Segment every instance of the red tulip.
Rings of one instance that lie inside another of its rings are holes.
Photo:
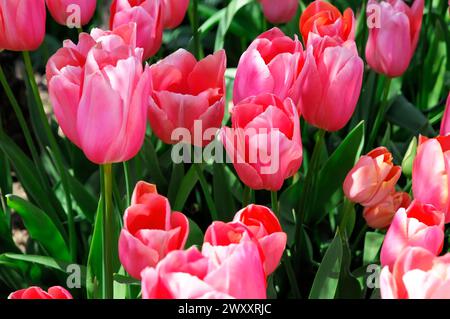
[[[124,215],[124,227],[121,232],[119,239],[119,258],[124,268],[129,274],[135,278],[140,279],[140,273],[147,266],[152,267],[156,266],[169,252],[174,250],[183,249],[186,242],[189,231],[189,222],[184,214],[177,212],[171,212],[170,204],[166,198],[156,193],[156,186],[141,182],[137,184],[133,194],[133,200],[132,204],[126,211]]]
[[[335,39],[343,42],[349,40],[354,40],[355,26],[355,18],[353,12],[350,8],[346,9],[342,15],[338,9],[328,2],[317,0],[309,4],[307,8],[303,12],[300,18],[299,25],[300,31],[303,37],[304,43],[308,42],[309,33],[314,33],[322,37],[325,36],[333,37]]]
[[[45,0],[0,0],[0,50],[25,51],[32,51],[37,49],[43,41],[45,36],[46,10],[45,5]]]
[[[146,60],[154,55],[159,49],[162,43],[162,36],[164,20],[163,4],[161,0],[113,0],[110,10],[110,28],[113,30],[123,25],[126,25],[130,23],[136,23],[137,27],[137,39],[136,46],[144,49],[143,59]]]
[[[286,0],[282,1],[274,0],[259,0],[263,9],[264,15],[268,21],[274,24],[286,23],[290,21],[295,17],[298,7],[298,0]]]
[[[67,25],[72,21],[67,21],[75,14],[80,14],[80,16],[78,17],[80,25],[76,27],[79,27],[85,25],[90,21],[93,16],[95,12],[96,6],[96,0],[46,0],[47,6],[51,15],[55,20],[57,22],[62,25]],[[76,5],[79,11],[73,9]],[[75,18],[74,21],[78,21]]]
[[[174,144],[181,141],[199,146],[205,146],[214,138],[214,134],[208,134],[204,132],[215,133],[220,126],[224,115],[225,91],[224,75],[226,68],[226,58],[225,51],[221,50],[199,61],[190,53],[182,48],[150,67],[154,86],[150,101],[149,114],[149,120],[153,131],[162,141],[168,144]],[[177,136],[175,129],[181,128],[186,130],[190,138]],[[196,130],[196,124],[201,126],[201,130]]]
[[[14,292],[9,295],[8,299],[73,299],[70,293],[65,289],[63,287],[57,286],[50,287],[47,292],[43,290],[39,287],[34,286],[28,288],[19,290]]]
[[[183,20],[189,5],[189,0],[163,0],[164,4],[164,27],[168,29],[173,29],[182,23]]]

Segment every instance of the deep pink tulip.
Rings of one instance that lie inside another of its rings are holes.
[[[96,0],[46,0],[47,6],[50,13],[56,22],[62,25],[66,25],[72,22],[67,20],[70,19],[73,14],[80,13],[80,15],[78,18],[81,26],[87,24],[92,18],[95,12],[96,6]],[[75,5],[79,7],[79,11],[73,9],[70,5]]]
[[[118,27],[132,23],[136,23],[137,27],[137,31],[136,46],[144,49],[143,59],[146,60],[156,54],[161,46],[162,42],[163,29],[164,23],[163,0],[113,0],[110,10],[110,29],[114,30]]]
[[[447,98],[445,110],[443,118],[441,124],[440,131],[440,135],[444,136],[449,134],[450,132],[450,93],[449,93]]]
[[[265,256],[264,263],[265,274],[271,274],[278,266],[286,246],[287,236],[283,231],[276,215],[268,208],[264,206],[256,205],[252,204],[239,211],[235,216],[233,220],[235,222],[240,222],[247,226],[247,227],[258,241]]]
[[[13,0],[0,0],[0,50],[25,51],[32,51],[37,49],[43,41],[45,36],[46,10],[45,5],[45,0]]]
[[[355,32],[355,19],[353,11],[349,8],[345,10],[343,14],[334,6],[326,1],[317,0],[310,3],[306,9],[302,13],[299,23],[299,27],[304,43],[308,42],[309,33],[314,33],[322,36],[329,36],[339,41],[354,40]]]
[[[368,15],[373,24],[369,29],[369,37],[366,46],[366,59],[371,68],[378,73],[391,77],[396,77],[402,75],[408,67],[416,49],[420,33],[424,6],[424,0],[415,0],[410,8],[403,0],[393,0],[383,1],[379,3],[375,0],[369,0],[368,5]],[[379,8],[374,10],[373,8]]]
[[[414,160],[412,174],[412,187],[414,198],[419,200],[423,203],[430,204],[446,214],[445,223],[450,222],[449,176],[450,170],[450,136],[440,136],[430,139],[420,136],[416,156]]]
[[[119,242],[119,258],[124,268],[129,274],[135,278],[140,279],[140,273],[144,268],[156,266],[169,252],[174,250],[183,249],[187,239],[189,231],[189,223],[187,217],[179,212],[171,212],[169,201],[164,197],[156,193],[156,186],[141,182],[137,184],[133,194],[132,204],[126,211],[124,215],[124,227],[120,233]]]
[[[300,112],[308,123],[319,128],[329,131],[336,131],[344,127],[350,119],[354,111],[359,98],[362,84],[363,70],[363,61],[358,55],[355,42],[351,40],[342,43],[330,37],[326,36],[322,38],[314,33],[310,33],[305,58],[305,62],[302,70],[300,74],[300,95],[299,104]]]
[[[297,105],[300,85],[299,75],[304,62],[303,53],[303,48],[300,42],[297,38],[293,40],[285,35],[279,28],[273,28],[257,37],[250,45],[248,49],[241,56],[237,69],[234,85],[233,100],[235,105],[246,98],[264,93],[272,93],[282,100],[288,97],[292,98]]]
[[[380,277],[380,285],[381,295],[383,299],[450,299],[450,252],[443,256],[438,257],[429,251],[420,247],[407,247],[400,255],[391,270],[386,265],[381,272]]]
[[[184,18],[189,5],[189,0],[163,0],[164,4],[164,27],[168,29],[173,29],[180,25]]]
[[[404,192],[395,192],[390,194],[383,200],[379,203],[373,206],[368,206],[364,208],[363,212],[363,216],[366,221],[367,225],[375,229],[384,229],[390,225],[395,214],[399,208],[406,208],[410,205],[411,201],[409,194]]]
[[[414,200],[407,209],[401,208],[397,211],[385,237],[381,250],[380,259],[382,265],[392,267],[398,257],[405,248],[409,246],[421,247],[428,250],[432,253],[436,255],[440,253],[442,249],[444,237],[444,214],[433,207],[434,206],[421,204],[418,200]]]
[[[72,295],[65,289],[63,287],[57,286],[50,287],[47,292],[43,290],[39,287],[34,286],[28,288],[19,290],[12,293],[8,297],[8,299],[73,299]]]
[[[225,299],[231,298],[246,299],[262,299],[266,298],[265,278],[257,247],[252,241],[233,246],[233,249],[212,247],[208,244],[204,244],[204,256],[194,246],[185,251],[175,251],[170,253],[154,268],[148,267],[142,273],[142,298],[147,299]]]
[[[290,21],[295,17],[298,7],[298,0],[286,0],[282,1],[274,0],[259,0],[263,9],[264,15],[269,22],[273,24],[277,24],[286,23]]]
[[[150,73],[148,67],[142,68],[142,49],[134,47],[135,35],[134,23],[111,31],[106,32],[95,28],[90,35],[84,33],[80,34],[79,41],[77,45],[68,40],[64,42],[64,47],[49,59],[47,66],[47,77],[50,97],[56,118],[64,133],[71,141],[83,150],[85,154],[92,162],[100,164],[127,161],[136,155],[142,145],[145,134],[148,103],[148,95],[151,89]]]
[[[263,189],[277,191],[282,187],[284,180],[290,177],[297,172],[302,162],[302,148],[299,118],[296,107],[289,97],[283,102],[274,95],[270,94],[264,94],[246,99],[232,108],[232,128],[224,127],[220,133],[220,139],[242,182],[251,188],[256,190]]]
[[[395,186],[401,174],[401,166],[394,166],[392,154],[384,147],[378,147],[367,154],[361,157],[347,175],[344,181],[343,188],[346,197],[353,202],[358,203],[364,206],[374,206],[382,201],[389,195],[395,191]]]
[[[205,146],[214,138],[214,134],[220,127],[224,115],[225,91],[225,85],[224,76],[226,68],[226,58],[225,51],[221,50],[197,62],[194,56],[184,49],[179,49],[150,68],[154,86],[150,101],[149,114],[149,120],[153,131],[162,141],[168,144],[174,144],[181,141],[198,146]],[[185,129],[190,136],[180,136],[173,131],[180,128]],[[198,130],[194,129],[196,124],[201,126]]]

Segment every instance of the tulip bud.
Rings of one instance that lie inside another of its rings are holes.
[[[274,0],[258,0],[261,4],[263,11],[264,15],[269,22],[273,24],[277,24],[286,23],[290,21],[294,18],[298,8],[298,0],[286,0],[282,1]]]
[[[183,20],[189,5],[189,0],[163,0],[164,4],[164,28],[171,29],[175,28],[182,23]]]

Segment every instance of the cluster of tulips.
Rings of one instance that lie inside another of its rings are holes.
[[[259,35],[240,57],[234,82],[231,127],[222,127],[226,106],[225,72],[227,67],[226,51],[221,50],[205,57],[180,49],[150,66],[146,61],[158,52],[162,42],[163,30],[176,28],[184,18],[190,0],[113,0],[110,11],[109,30],[94,28],[88,33],[80,32],[77,44],[69,40],[47,61],[46,72],[49,95],[55,118],[66,137],[81,150],[90,161],[101,166],[106,185],[111,178],[111,164],[131,160],[142,148],[148,123],[156,136],[166,144],[189,143],[203,148],[217,138],[223,145],[240,180],[252,190],[279,191],[286,180],[298,172],[303,160],[300,117],[324,133],[337,131],[346,126],[355,111],[363,81],[364,63],[358,52],[355,40],[356,19],[351,9],[341,12],[329,2],[314,0],[301,14],[299,28],[300,38],[291,38],[275,27]],[[185,247],[190,227],[188,218],[181,212],[172,211],[168,198],[157,193],[157,186],[142,181],[137,183],[123,218],[123,226],[118,243],[120,262],[128,274],[141,282],[143,298],[266,298],[267,279],[287,256],[285,252],[287,237],[278,220],[279,207],[276,201],[272,208],[251,204],[238,211],[231,222],[213,221],[205,233],[202,247]],[[345,180],[342,188],[348,200],[364,206],[364,217],[371,228],[388,229],[381,252],[381,293],[383,298],[450,297],[450,255],[438,257],[443,247],[445,222],[450,222],[450,152],[450,117],[445,115],[440,136],[428,139],[421,137],[413,169],[413,201],[407,193],[396,191],[396,185],[401,175],[401,166],[394,166],[392,154],[384,147],[376,148],[360,158]],[[364,55],[371,69],[390,78],[401,76],[407,70],[418,42],[425,0],[414,0],[411,6],[400,0],[368,1],[368,16],[376,5],[380,25],[370,28]],[[94,14],[96,1],[84,0],[0,0],[0,50],[31,51],[39,47],[45,36],[46,6],[55,20],[64,26],[68,18],[67,6],[74,3],[81,8],[81,25],[88,23]],[[298,9],[298,0],[260,0],[264,14],[271,23],[284,23],[293,19]],[[72,298],[63,287],[52,287],[46,292],[36,286],[11,293],[10,298]],[[278,145],[279,168],[269,173],[264,172],[267,163],[258,158],[254,161],[248,160],[266,142]],[[212,129],[213,134],[196,144],[172,133],[182,127],[195,136],[197,121],[202,123],[201,133]],[[110,193],[106,189],[105,199],[104,232],[108,234],[111,221]],[[112,263],[108,252],[115,243],[106,242],[104,263]],[[105,279],[112,286],[112,272],[105,271]],[[373,129],[376,133],[383,118],[378,118]]]

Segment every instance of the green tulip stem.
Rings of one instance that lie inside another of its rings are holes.
[[[386,109],[388,105],[388,99],[389,95],[390,87],[392,80],[391,78],[387,78],[384,84],[384,91],[383,96],[380,107],[377,114],[370,136],[367,146],[369,151],[372,148],[376,140],[381,124],[384,119],[386,111]]]
[[[113,277],[112,252],[114,243],[113,242],[113,218],[112,195],[112,164],[105,164],[100,167],[103,171],[103,185],[102,189],[103,193],[102,196],[104,200],[103,231],[103,248],[104,282],[104,295],[105,299],[113,299]]]

